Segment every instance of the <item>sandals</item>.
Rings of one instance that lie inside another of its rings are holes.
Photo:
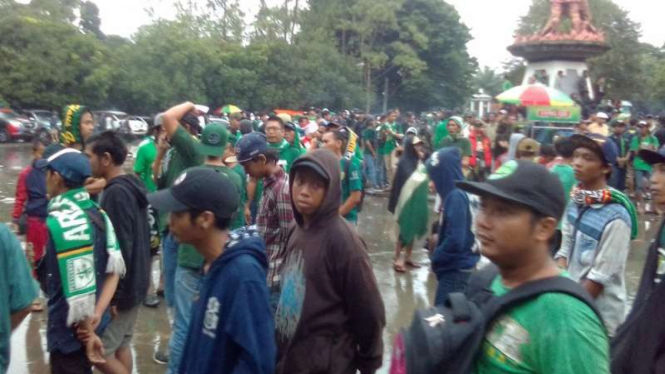
[[[405,263],[406,266],[413,268],[421,268],[422,266],[422,265],[418,263],[413,261],[414,260],[406,260]]]
[[[405,269],[404,265],[400,264],[396,262],[393,265],[393,269],[398,273],[405,273],[406,271],[406,267]]]

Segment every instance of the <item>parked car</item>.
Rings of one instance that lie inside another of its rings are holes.
[[[120,130],[123,122],[128,118],[128,114],[124,112],[116,111],[95,111],[94,114],[97,121],[95,132],[101,132],[109,130]]]
[[[50,144],[53,140],[61,128],[61,122],[56,113],[48,110],[34,109],[23,110],[23,113],[27,118],[35,124],[35,131],[34,129],[35,136],[39,137],[45,144]]]
[[[20,139],[24,140],[28,140],[34,137],[36,125],[26,117],[23,117],[14,112],[0,111],[0,143],[5,143],[11,141]]]
[[[142,118],[138,116],[129,116],[122,124],[120,129],[124,134],[142,136],[147,134],[148,130],[148,123]]]

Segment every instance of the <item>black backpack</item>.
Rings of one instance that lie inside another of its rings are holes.
[[[490,288],[492,282],[498,273],[497,268],[492,265],[473,275],[466,294],[458,293],[449,294],[446,304],[416,311],[411,325],[407,329],[402,329],[396,338],[393,353],[391,373],[418,374],[467,374],[472,371],[473,365],[487,331],[494,319],[514,307],[539,295],[552,292],[568,294],[580,300],[589,306],[602,321],[592,299],[580,285],[566,277],[556,277],[533,281],[518,287],[500,297],[494,296]]]

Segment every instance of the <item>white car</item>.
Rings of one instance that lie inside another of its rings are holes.
[[[134,135],[146,135],[148,131],[148,123],[143,119],[139,117],[135,116],[128,116],[121,128],[123,132]]]

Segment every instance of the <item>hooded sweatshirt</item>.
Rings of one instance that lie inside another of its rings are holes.
[[[150,236],[148,201],[146,197],[147,190],[143,183],[137,176],[128,174],[119,176],[110,180],[103,191],[101,198],[100,205],[108,215],[113,225],[126,267],[126,274],[119,282],[112,304],[117,306],[119,310],[127,310],[143,302],[147,293],[151,271]]]
[[[295,179],[295,172],[303,162],[313,162],[320,166],[329,178],[329,185],[322,203],[309,225],[305,226],[303,218],[294,205],[294,217],[297,223],[290,233],[281,274],[282,290],[275,317],[277,334],[278,354],[277,373],[297,374],[302,373],[353,374],[358,370],[363,374],[372,373],[381,366],[383,350],[382,333],[385,323],[384,305],[370,264],[366,246],[354,229],[339,213],[341,197],[339,161],[329,150],[317,150],[302,157],[294,163],[290,177]]]
[[[243,228],[230,233],[228,242],[222,255],[212,262],[208,271],[202,279],[201,288],[193,304],[190,326],[178,374],[273,374],[275,370],[275,355],[274,324],[270,308],[268,288],[265,280],[268,263],[263,242],[256,231]]]
[[[427,163],[427,169],[438,193],[444,203],[443,221],[439,229],[437,246],[432,254],[432,269],[439,277],[448,271],[473,269],[479,259],[479,255],[471,251],[475,242],[475,237],[472,231],[472,218],[468,197],[466,193],[456,187],[455,183],[464,180],[461,167],[461,158],[459,150],[455,148],[443,148],[432,156]]]

